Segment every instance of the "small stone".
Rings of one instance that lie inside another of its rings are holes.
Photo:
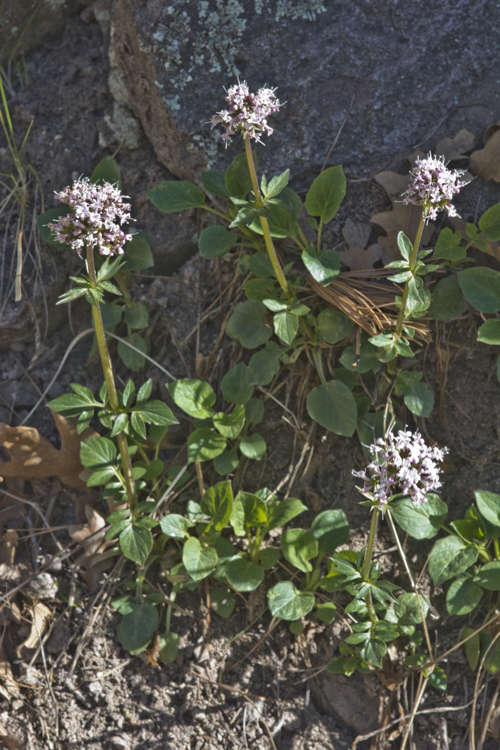
[[[50,574],[46,572],[42,572],[35,578],[30,581],[26,586],[26,591],[30,594],[40,599],[44,599],[52,601],[56,600],[58,597],[58,587],[56,582]]]
[[[129,746],[128,741],[122,736],[113,736],[110,741],[113,746],[119,748],[128,748]]]

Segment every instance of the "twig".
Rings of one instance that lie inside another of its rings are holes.
[[[355,98],[353,94],[350,104],[338,131],[325,159],[320,172],[321,173],[323,172],[330,157],[332,152],[338,141],[352,109]]]

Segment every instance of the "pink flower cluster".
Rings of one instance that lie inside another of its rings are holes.
[[[444,163],[444,157],[440,159],[429,154],[426,159],[416,159],[416,166],[410,171],[411,177],[407,190],[403,194],[403,203],[408,204],[414,204],[424,207],[424,217],[435,220],[439,211],[446,210],[449,216],[459,216],[451,202],[453,198],[466,183],[458,179],[464,172],[460,170],[448,170]]]
[[[212,128],[218,124],[222,124],[226,129],[222,139],[227,143],[231,141],[230,136],[235,134],[239,131],[243,133],[243,138],[252,138],[261,143],[259,133],[264,130],[270,136],[274,130],[267,124],[267,117],[271,114],[278,111],[281,105],[274,95],[276,89],[262,88],[255,94],[250,93],[248,85],[244,82],[229,88],[226,99],[230,107],[215,114],[212,119]]]
[[[71,187],[67,187],[55,196],[60,202],[68,205],[72,211],[65,216],[59,217],[58,221],[48,225],[59,242],[68,244],[80,253],[87,245],[98,249],[101,255],[108,256],[124,253],[123,246],[129,236],[119,226],[130,219],[130,205],[124,202],[120,190],[109,183],[98,185],[89,182],[88,177],[75,181]]]
[[[364,480],[365,485],[360,492],[372,494],[378,502],[382,511],[393,495],[400,493],[409,496],[417,506],[426,501],[426,494],[441,486],[439,479],[440,469],[438,465],[448,452],[447,448],[428,447],[418,431],[413,434],[409,431],[399,431],[397,436],[389,432],[386,440],[380,439],[370,446],[370,451],[375,457],[365,470],[358,472],[353,471],[353,475]],[[366,475],[369,469],[371,476]]]

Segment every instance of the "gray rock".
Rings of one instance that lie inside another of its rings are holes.
[[[379,718],[379,701],[384,689],[375,676],[355,673],[350,677],[324,672],[318,677],[319,686],[318,698],[321,702],[323,711],[337,716],[358,734],[365,734],[377,729]]]
[[[259,147],[260,165],[273,172],[290,166],[292,175],[313,176],[317,174],[354,96],[352,110],[330,161],[357,173],[382,166],[389,160],[414,149],[436,125],[456,107],[480,102],[492,107],[500,17],[492,0],[475,2],[472,26],[470,0],[434,0],[429,3],[408,3],[404,0],[354,0],[346,4],[335,0],[222,0],[135,3],[131,0],[114,0],[112,11],[112,56],[129,94],[129,102],[164,165],[176,176],[187,178],[210,165],[219,169],[241,150],[241,142],[223,151],[220,126],[212,131],[208,122],[213,114],[225,106],[223,88],[235,83],[238,75],[254,90],[264,85],[278,87],[279,99],[288,103],[271,119],[275,132],[265,148]],[[480,127],[492,121],[492,109],[470,111]]]

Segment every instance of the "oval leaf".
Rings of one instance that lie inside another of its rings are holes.
[[[188,181],[181,180],[181,181],[171,180],[158,185],[147,193],[148,197],[155,206],[164,213],[170,213],[177,212],[192,208],[204,207],[205,203],[205,196],[202,190],[196,185]]]
[[[158,612],[155,606],[147,603],[139,604],[132,604],[133,610],[123,618],[117,629],[117,637],[122,646],[133,655],[140,653],[147,647],[158,626],[159,618]]]
[[[354,434],[357,422],[357,406],[353,395],[349,388],[342,382],[335,380],[319,385],[311,391],[307,398],[307,409],[310,417],[327,429],[337,434],[350,437]]]
[[[462,271],[458,274],[460,286],[464,295],[467,300],[476,310],[486,313],[495,313],[500,311],[500,272],[494,270],[486,267],[474,267]]]
[[[454,536],[438,540],[431,551],[429,558],[429,573],[435,585],[438,585],[450,579],[463,573],[476,562],[478,554],[477,547],[465,545],[463,541]]]
[[[324,223],[328,223],[335,215],[345,195],[346,189],[346,179],[343,170],[341,166],[335,166],[327,169],[323,172],[314,180],[310,189],[306,197],[305,205],[307,211],[310,216],[319,216]]]
[[[314,606],[315,600],[314,594],[307,592],[300,592],[290,581],[285,581],[277,584],[267,592],[268,604],[271,614],[275,617],[288,621],[295,621],[308,614]]]

